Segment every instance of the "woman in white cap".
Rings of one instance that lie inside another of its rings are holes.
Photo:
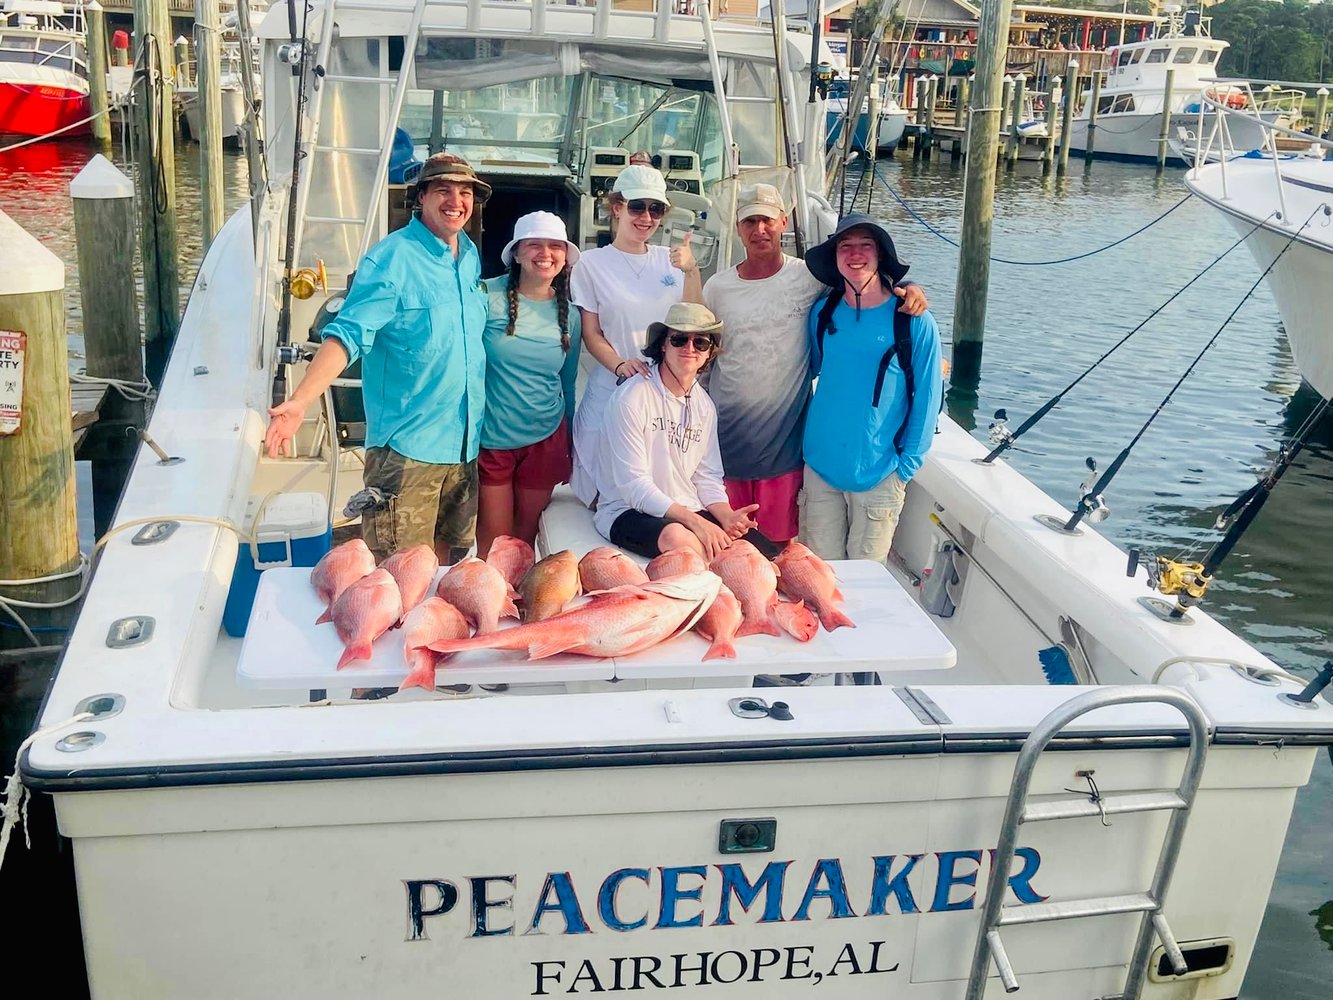
[[[664,176],[653,166],[633,164],[620,171],[608,198],[615,231],[612,244],[584,252],[571,278],[571,299],[582,311],[583,344],[597,364],[592,370],[574,419],[574,461],[571,485],[584,504],[593,505],[599,489],[599,459],[604,407],[618,383],[649,372],[642,354],[649,324],[663,316],[671,305],[681,301],[702,302],[702,283],[688,240],[673,249],[649,244],[669,206]]]
[[[577,309],[570,308],[569,270],[579,258],[578,248],[569,240],[563,219],[543,210],[518,218],[512,238],[500,254],[509,272],[486,281],[489,311],[484,336],[486,356],[486,407],[481,434],[477,550],[483,559],[497,535],[511,534],[533,544],[540,516],[557,484],[569,481],[571,468],[571,434],[581,326]]]
[[[593,521],[598,530],[613,543],[648,558],[678,547],[692,548],[710,562],[735,539],[745,537],[771,557],[778,550],[757,531],[753,517],[758,505],[732,508],[723,484],[715,407],[697,380],[721,350],[722,325],[706,307],[693,303],[676,303],[666,313],[665,322],[651,323],[643,355],[653,362],[646,377],[632,379],[615,391],[606,409],[602,490]]]

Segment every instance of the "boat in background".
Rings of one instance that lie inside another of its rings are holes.
[[[31,136],[78,136],[90,133],[90,104],[86,62],[84,9],[82,0],[65,3],[54,0],[4,0],[0,26],[0,134]]]
[[[252,42],[243,47],[236,32],[237,22],[234,3],[222,5],[221,64],[218,81],[221,98],[221,135],[224,143],[236,145],[246,120],[246,105],[242,72],[243,52],[248,49],[254,79],[259,79],[261,73],[258,45]],[[177,86],[176,93],[184,119],[182,130],[187,138],[199,141],[201,130],[196,66],[188,83]],[[248,0],[251,20],[257,23],[268,9],[268,0]]]
[[[1164,106],[1167,72],[1173,71],[1169,136],[1176,136],[1183,130],[1208,131],[1215,113],[1201,108],[1205,96],[1230,109],[1254,112],[1233,124],[1232,138],[1237,149],[1257,149],[1264,141],[1263,122],[1291,125],[1295,112],[1292,91],[1264,91],[1258,99],[1247,87],[1216,81],[1216,67],[1229,42],[1210,37],[1208,23],[1196,10],[1184,11],[1174,3],[1161,8],[1166,17],[1165,32],[1153,39],[1125,44],[1108,51],[1106,78],[1098,96],[1093,157],[1156,163]],[[1088,90],[1071,126],[1070,149],[1087,152],[1092,90]],[[1168,148],[1168,162],[1182,166],[1186,162]]]
[[[1333,142],[1276,125],[1208,98],[1214,113],[1212,129],[1200,130],[1193,155],[1195,165],[1184,177],[1189,190],[1223,214],[1241,234],[1254,233],[1246,242],[1261,268],[1270,268],[1266,274],[1296,363],[1302,375],[1323,398],[1333,396],[1333,338],[1328,319],[1333,313],[1333,226],[1329,226],[1333,202],[1333,160],[1326,159]],[[1260,148],[1248,151],[1237,146],[1232,137],[1237,130],[1247,134],[1258,127],[1265,138]],[[1283,140],[1300,143],[1306,151],[1300,155],[1284,152],[1279,144]]]

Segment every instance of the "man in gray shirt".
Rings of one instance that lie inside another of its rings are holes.
[[[784,254],[780,240],[789,220],[784,201],[776,186],[758,183],[739,191],[736,227],[747,256],[738,266],[716,273],[703,288],[704,304],[726,325],[728,348],[715,359],[707,387],[718,413],[718,434],[726,489],[733,509],[759,504],[755,517],[764,535],[781,545],[798,535],[798,498],[803,476],[802,442],[805,411],[810,395],[810,349],[807,318],[812,304],[827,290],[798,259]],[[928,307],[921,288],[909,283],[893,291],[906,299],[902,310],[917,316]]]

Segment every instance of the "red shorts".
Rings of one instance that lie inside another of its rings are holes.
[[[723,479],[731,508],[736,509],[753,504],[759,504],[759,510],[753,515],[761,532],[774,542],[787,542],[798,535],[798,509],[797,498],[803,482],[803,468],[764,480],[745,480]]]
[[[568,422],[562,419],[556,431],[546,438],[534,444],[515,449],[493,449],[481,448],[478,459],[479,478],[481,486],[511,486],[523,490],[553,490],[555,486],[569,480],[572,469],[571,449]]]

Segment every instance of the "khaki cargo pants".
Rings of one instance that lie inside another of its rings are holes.
[[[377,560],[382,560],[394,552],[420,544],[466,549],[474,544],[478,497],[477,462],[435,465],[410,459],[386,447],[366,448],[364,479],[365,486],[378,488],[388,500],[385,508],[362,514],[362,536]]]
[[[799,539],[817,555],[826,560],[863,559],[884,562],[888,556],[905,498],[905,485],[896,473],[892,473],[876,486],[864,492],[841,491],[830,485],[806,464],[800,502]]]

